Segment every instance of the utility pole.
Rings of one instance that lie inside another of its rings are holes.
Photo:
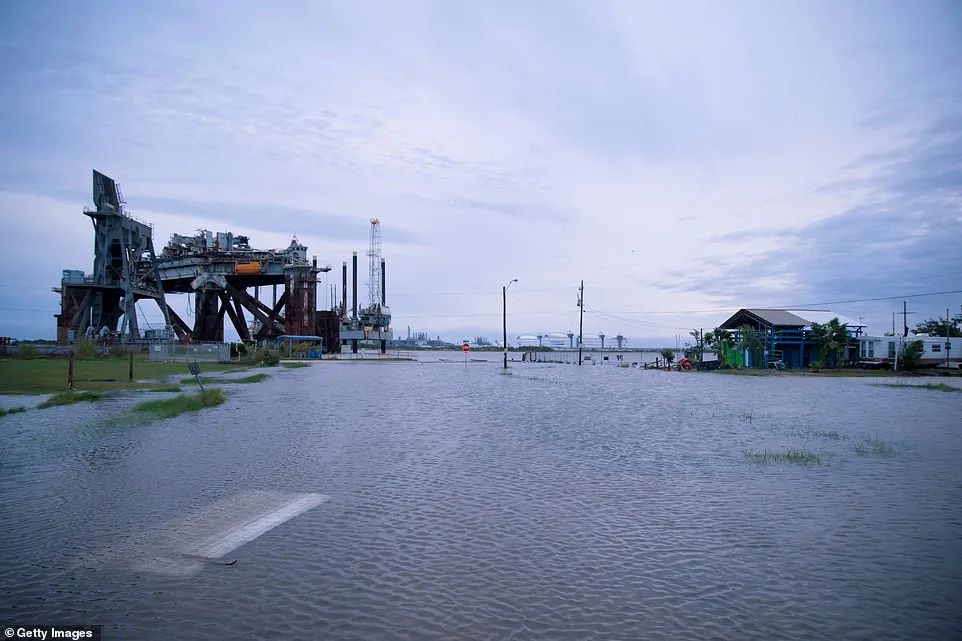
[[[946,310],[946,335],[945,348],[946,362],[946,369],[948,369],[950,365],[950,357],[949,353],[951,348],[950,335],[950,318],[949,307]]]
[[[583,333],[583,320],[584,300],[583,296],[584,290],[584,284],[582,279],[579,289],[578,304],[580,310],[579,315],[579,346],[578,365],[582,366]]]
[[[506,371],[508,367],[507,363],[508,359],[508,347],[506,325],[506,293],[510,285],[518,281],[518,279],[512,279],[510,282],[503,286],[503,367]]]
[[[903,300],[903,337],[907,337],[908,333],[907,318],[907,302]]]

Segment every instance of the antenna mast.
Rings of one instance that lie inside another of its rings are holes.
[[[370,242],[368,254],[369,260],[369,309],[374,310],[380,307],[382,300],[382,286],[383,288],[381,269],[381,243],[380,222],[378,218],[372,218],[370,222]]]

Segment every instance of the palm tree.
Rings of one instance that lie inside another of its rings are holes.
[[[834,368],[839,367],[839,361],[844,358],[849,339],[847,324],[842,324],[837,317],[824,324],[812,323],[811,328],[811,337],[818,349],[820,361],[823,367]]]

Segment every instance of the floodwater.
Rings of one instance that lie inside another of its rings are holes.
[[[307,369],[278,370],[264,383],[229,386],[225,406],[143,425],[124,417],[142,395],[10,415],[0,419],[0,623],[12,624],[103,624],[106,639],[212,639],[235,638],[400,639],[945,639],[962,637],[962,394],[875,386],[876,380],[784,376],[752,377],[516,363],[507,376],[493,363],[319,363]],[[820,464],[757,463],[745,453],[783,452],[799,448],[819,455]]]

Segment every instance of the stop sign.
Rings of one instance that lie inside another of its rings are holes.
[[[462,348],[461,348],[463,352],[468,352],[470,348],[468,344],[468,343],[465,342],[462,346]]]

